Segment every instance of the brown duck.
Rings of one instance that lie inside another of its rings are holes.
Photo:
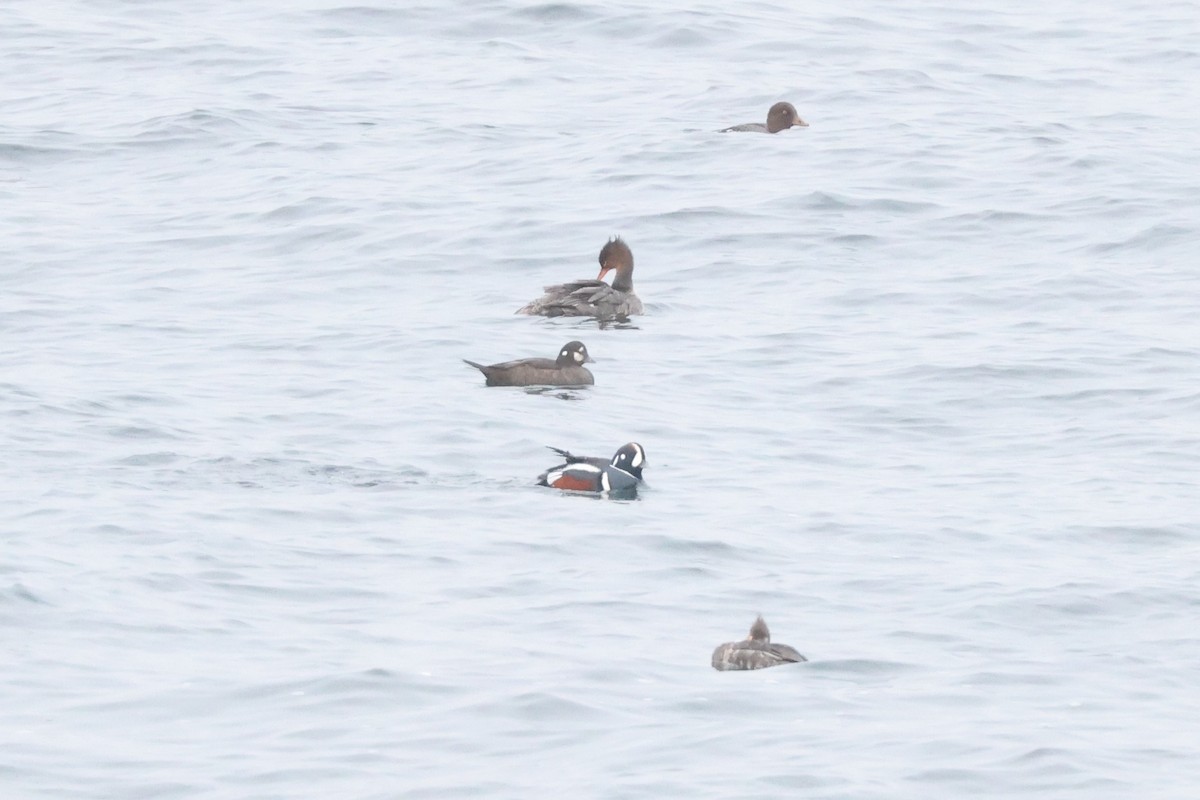
[[[724,129],[720,132],[754,132],[775,133],[793,127],[809,127],[807,123],[800,118],[794,106],[786,102],[777,102],[769,109],[766,126],[761,123],[747,123],[734,126]]]
[[[618,237],[607,242],[599,253],[600,273],[596,279],[583,279],[564,284],[545,287],[545,294],[522,307],[515,313],[553,317],[564,316],[592,316],[603,319],[616,317],[621,318],[643,313],[643,304],[633,291],[632,275],[634,263],[632,252],[626,243]],[[616,271],[611,286],[601,279],[610,271]]]
[[[593,374],[582,364],[594,362],[581,341],[570,341],[562,347],[556,359],[542,358],[529,358],[510,361],[487,366],[465,359],[465,363],[480,370],[485,376],[487,386],[578,386],[595,384]]]
[[[738,670],[755,670],[790,663],[803,662],[808,660],[793,648],[787,645],[771,643],[769,629],[760,614],[750,630],[749,636],[745,640],[722,644],[715,649],[712,658],[712,666],[719,671]]]

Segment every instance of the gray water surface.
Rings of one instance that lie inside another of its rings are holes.
[[[0,795],[6,798],[812,797],[884,799],[946,797],[1193,798],[1200,783],[1200,499],[1200,112],[1200,7],[1195,3],[1064,3],[991,9],[885,3],[445,3],[340,6],[332,3],[16,2],[0,7],[0,415],[0,624]],[[632,245],[646,314],[625,327],[512,315],[547,284],[596,275],[599,246],[618,233]],[[646,446],[648,488],[631,502],[570,496],[531,485],[560,447],[602,457],[629,440]],[[548,392],[490,388],[463,362],[549,355],[578,337],[595,357],[596,387]],[[810,663],[757,672],[717,673],[707,663],[715,645],[743,637],[757,612]],[[714,132],[764,115],[777,99],[791,100],[811,126],[771,136]]]

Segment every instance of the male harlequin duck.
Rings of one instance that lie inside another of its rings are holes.
[[[595,384],[593,374],[582,364],[594,362],[581,341],[570,341],[561,348],[556,360],[545,358],[530,358],[510,361],[487,366],[463,358],[465,363],[480,370],[485,376],[487,386],[579,386]]]
[[[754,670],[789,663],[803,662],[808,660],[789,645],[771,644],[769,629],[760,614],[751,628],[747,639],[723,644],[716,648],[712,656],[712,666],[719,671],[738,670]]]
[[[776,133],[794,126],[801,127],[809,127],[807,123],[800,118],[794,106],[786,102],[780,102],[775,104],[769,109],[766,126],[760,123],[749,123],[733,126],[719,132],[753,132]]]
[[[642,301],[633,293],[632,274],[634,264],[631,249],[618,237],[606,243],[599,254],[600,271],[597,279],[583,279],[564,284],[545,287],[545,294],[522,307],[515,313],[553,317],[564,316],[592,316],[604,319],[616,317],[623,318],[643,313]],[[612,269],[616,271],[611,287],[601,279]]]
[[[560,489],[589,492],[611,492],[634,490],[642,483],[642,469],[646,465],[645,452],[640,444],[628,443],[619,448],[611,459],[577,456],[557,448],[550,448],[566,459],[566,463],[552,468],[538,477],[538,484]]]

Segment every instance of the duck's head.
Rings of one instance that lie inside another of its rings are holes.
[[[758,615],[756,621],[750,629],[747,641],[751,641],[769,643],[770,639],[769,629],[762,616]]]
[[[588,353],[586,346],[581,341],[570,341],[561,348],[556,360],[556,364],[559,368],[577,366],[587,363],[595,362]]]
[[[794,126],[803,127],[809,127],[807,123],[800,118],[797,111],[793,105],[787,102],[778,102],[769,109],[767,120],[767,128],[769,133],[775,133]]]
[[[597,278],[601,281],[609,271],[616,270],[617,275],[613,282],[613,288],[622,288],[627,291],[631,288],[631,275],[633,267],[633,258],[631,250],[619,236],[608,241],[600,252],[598,260],[601,268]],[[628,286],[622,286],[618,284],[628,284]]]
[[[646,464],[645,452],[640,444],[631,442],[624,445],[618,449],[614,455],[611,462],[612,467],[628,473],[641,480],[642,476],[642,470]]]

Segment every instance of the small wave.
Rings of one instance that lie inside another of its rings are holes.
[[[1080,248],[1081,252],[1100,254],[1123,252],[1151,252],[1178,245],[1193,246],[1200,237],[1200,233],[1195,228],[1169,224],[1157,224],[1144,229],[1125,239],[1113,240]]]
[[[7,604],[16,605],[21,604],[44,605],[48,605],[48,602],[23,584],[18,582],[8,587],[0,589],[0,604]]]

